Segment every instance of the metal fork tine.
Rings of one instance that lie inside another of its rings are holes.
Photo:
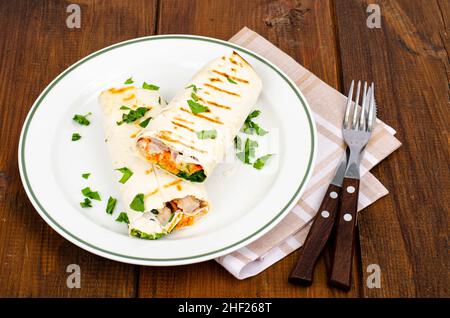
[[[375,121],[376,117],[375,110],[375,106],[374,87],[374,83],[371,84],[370,95],[370,101],[368,113],[367,126],[367,131],[371,132],[373,128]]]
[[[347,101],[345,113],[344,118],[343,128],[348,128],[349,118],[352,101],[354,85],[354,80],[352,80],[349,91]]]
[[[351,128],[357,130],[358,128],[357,115],[358,117],[358,106],[360,93],[361,85],[361,81],[358,81],[356,92],[355,105],[353,113],[353,117],[352,124]]]
[[[365,124],[366,116],[365,112],[367,100],[368,98],[368,94],[370,90],[370,87],[368,92],[367,87],[367,82],[364,82],[363,92],[361,108],[360,116],[359,121],[359,127],[358,125],[359,130],[365,130]]]

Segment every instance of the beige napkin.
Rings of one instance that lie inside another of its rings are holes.
[[[229,41],[258,53],[276,65],[288,75],[298,86],[306,98],[313,112],[318,134],[318,151],[314,171],[307,187],[300,200],[286,217],[274,228],[258,240],[230,254],[215,259],[238,279],[244,279],[256,275],[284,257],[301,247],[308,233],[313,218],[319,207],[325,192],[333,176],[339,160],[344,150],[341,127],[346,101],[346,97],[336,90],[328,85],[257,33],[247,28],[243,28]],[[378,120],[376,126],[361,163],[361,179],[358,209],[363,209],[388,193],[387,189],[368,171],[374,166],[398,148],[401,144],[394,136],[395,130]]]

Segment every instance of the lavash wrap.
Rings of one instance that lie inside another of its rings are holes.
[[[144,128],[138,125],[147,118],[157,116],[166,105],[157,90],[151,90],[129,86],[119,88],[114,88],[103,91],[99,98],[103,114],[103,122],[105,137],[114,170],[118,181],[122,175],[117,169],[124,167],[128,168],[134,173],[124,184],[116,182],[120,189],[122,201],[129,219],[128,231],[130,235],[151,239],[156,239],[176,228],[180,228],[194,223],[197,218],[207,213],[209,209],[209,205],[204,185],[190,183],[176,177],[148,163],[137,155],[135,144],[135,137]],[[152,213],[152,209],[160,209],[166,206],[166,203],[174,199],[179,199],[187,196],[192,196],[201,200],[206,207],[202,212],[195,215],[185,215],[176,212],[171,221],[163,220],[164,216]],[[140,107],[145,107],[149,109],[144,117],[132,123],[116,124],[122,120],[122,115],[130,110],[119,109],[123,106],[134,110]],[[138,193],[144,194],[144,212],[139,212],[130,208],[130,204]],[[151,119],[147,127],[151,125]]]
[[[137,146],[142,156],[151,162],[149,155],[149,150],[144,148],[142,141],[156,141],[168,147],[173,152],[181,154],[176,160],[198,163],[202,168],[207,178],[213,171],[215,167],[223,158],[227,149],[233,145],[233,140],[250,112],[254,106],[262,90],[262,84],[261,80],[250,64],[234,51],[229,54],[217,58],[209,62],[199,71],[193,77],[185,86],[172,100],[164,111],[153,121],[152,125],[143,130],[137,137]],[[198,98],[196,102],[209,108],[208,112],[194,114],[186,101],[193,100],[192,93]],[[200,139],[197,133],[202,131],[217,131],[216,139]],[[192,157],[197,160],[192,161]]]

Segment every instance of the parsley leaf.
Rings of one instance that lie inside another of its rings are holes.
[[[132,77],[128,78],[124,83],[125,84],[131,84],[135,82],[133,80]]]
[[[227,77],[228,82],[229,82],[233,84],[237,84],[238,83],[229,77]]]
[[[191,98],[196,102],[200,99],[198,97],[193,91],[191,94]]]
[[[258,148],[258,143],[248,138],[247,138],[245,143],[244,150],[245,151],[236,154],[239,160],[240,160],[246,164],[251,164],[250,159],[251,157],[252,159],[255,155],[255,150],[257,146]]]
[[[158,104],[161,105],[161,97],[158,97]]]
[[[98,191],[93,191],[89,188],[91,187],[87,187],[81,190],[81,191],[84,196],[90,199],[101,201],[100,195],[99,195]]]
[[[81,139],[81,135],[78,133],[73,133],[72,136],[71,140],[73,141],[77,141],[77,140]]]
[[[130,169],[126,167],[121,167],[123,168],[116,169],[114,169],[123,173],[123,174],[119,182],[123,184],[133,175],[133,173]]]
[[[130,204],[130,208],[136,211],[140,212],[144,212],[145,207],[144,206],[144,194],[141,193],[136,195]]]
[[[142,88],[150,90],[159,90],[160,87],[153,84],[149,84],[145,82],[144,82],[142,86]]]
[[[82,176],[84,179],[88,179],[91,173],[83,173]]]
[[[114,198],[110,196],[107,203],[106,209],[106,213],[108,214],[112,214],[117,202],[117,199]]]
[[[204,130],[197,132],[197,137],[200,139],[215,139],[217,136],[217,131],[215,130]]]
[[[193,90],[193,92],[197,93],[200,88],[196,88],[198,87],[194,84],[192,84],[186,87],[185,88],[187,89],[192,88]]]
[[[86,117],[92,114],[91,112],[90,112],[85,115],[81,115],[77,114],[74,115],[73,120],[81,125],[87,126],[91,123],[90,122]]]
[[[265,165],[267,161],[272,155],[273,154],[268,154],[266,155],[261,157],[257,159],[253,165],[254,168],[259,170],[263,168]]]
[[[152,118],[153,117],[150,117],[146,119],[139,124],[139,126],[143,127],[141,128],[146,128]]]
[[[262,136],[266,135],[268,132],[265,130],[252,120],[252,119],[257,117],[259,116],[261,112],[259,110],[255,110],[250,114],[249,115],[246,119],[243,126],[240,131],[245,133],[248,134],[252,135],[255,131],[257,135]]]
[[[122,115],[122,121],[118,122],[117,121],[117,125],[120,125],[124,123],[131,123],[141,118],[146,114],[149,109],[145,107],[140,107],[135,110],[129,110],[129,112]]]
[[[128,224],[129,224],[129,221],[128,216],[126,212],[120,212],[119,216],[114,220],[118,222],[122,222]]]
[[[80,206],[83,208],[88,208],[92,207],[91,202],[91,200],[89,198],[85,198],[83,202],[80,202]]]
[[[201,113],[209,111],[209,108],[198,103],[193,100],[188,100],[187,102],[192,112],[195,114]]]
[[[241,150],[242,145],[242,141],[240,137],[237,134],[234,139],[235,148],[238,150]]]
[[[128,107],[124,105],[123,104],[120,108],[120,110],[129,110],[132,109]]]

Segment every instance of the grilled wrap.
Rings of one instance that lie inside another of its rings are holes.
[[[203,185],[190,183],[180,179],[162,170],[143,160],[136,154],[135,139],[145,125],[150,126],[153,117],[157,116],[166,105],[157,91],[127,86],[119,88],[112,88],[102,92],[99,98],[103,114],[105,136],[113,166],[117,174],[117,184],[120,188],[122,198],[129,221],[129,234],[133,236],[148,239],[156,239],[176,229],[191,225],[201,216],[207,213],[209,209],[209,205]],[[123,175],[124,168],[129,169],[132,173],[131,177],[123,183],[119,182]],[[143,199],[143,206],[141,210],[139,203]]]
[[[179,177],[194,182],[202,182],[211,174],[215,167],[223,158],[226,150],[233,144],[233,140],[258,98],[262,88],[261,80],[248,62],[243,59],[240,55],[234,52],[215,59],[204,66],[176,96],[169,104],[167,108],[153,121],[152,125],[143,130],[137,137],[136,144],[139,152],[146,160]]]

